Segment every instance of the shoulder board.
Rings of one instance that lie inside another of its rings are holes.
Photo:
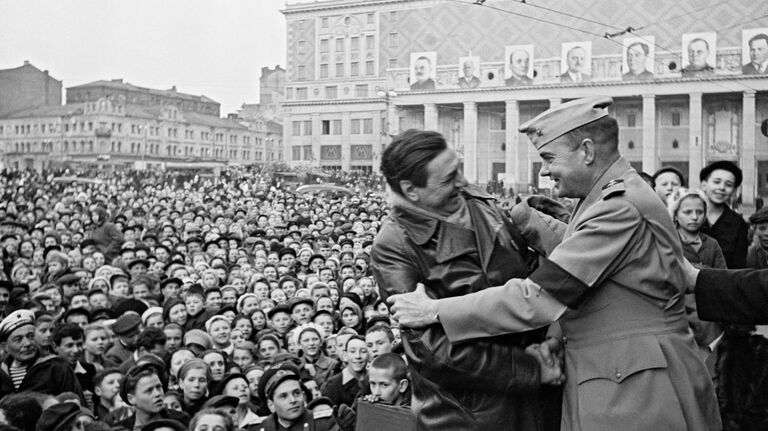
[[[601,199],[605,200],[613,196],[623,194],[626,190],[626,186],[623,179],[617,179],[609,182],[603,186],[601,194]]]
[[[331,417],[333,414],[333,410],[329,409],[317,412],[313,412],[313,418],[316,419],[321,419]]]

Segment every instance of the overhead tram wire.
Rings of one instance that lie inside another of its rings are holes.
[[[653,26],[657,25],[661,23],[671,21],[676,19],[683,18],[714,7],[722,5],[722,1],[718,0],[713,3],[713,4],[694,10],[690,12],[662,19],[640,26],[634,30],[637,31]]]
[[[620,41],[614,39],[612,34],[607,33],[601,34],[591,31],[528,15],[489,5],[484,2],[477,2],[470,3],[466,1],[456,0],[447,0],[447,1],[464,5],[485,7],[500,12],[515,16],[532,20],[591,35],[601,39],[605,39],[624,47]],[[617,33],[616,36],[628,33],[635,37],[648,43],[665,52],[672,54],[676,54],[676,52],[634,33],[637,29],[629,27]],[[713,30],[716,32],[735,27],[764,18],[768,15],[764,15],[747,21],[742,21],[737,24],[719,29]],[[730,92],[739,91],[724,85],[713,80],[711,83]],[[654,58],[653,62],[663,66],[667,65],[661,61]],[[758,90],[746,84],[741,84],[751,90],[757,91]],[[600,25],[616,28],[616,27],[601,23]],[[529,4],[519,1],[524,4]]]

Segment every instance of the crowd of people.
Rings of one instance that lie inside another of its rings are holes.
[[[110,430],[214,430],[355,429],[358,402],[409,406],[410,387],[397,328],[391,324],[387,304],[379,298],[370,266],[371,245],[387,209],[379,177],[335,174],[332,178],[356,189],[351,195],[329,193],[298,195],[272,175],[232,168],[213,178],[193,174],[126,171],[102,173],[7,171],[0,174],[0,236],[2,270],[0,274],[0,344],[4,351],[0,382],[0,429],[29,431]]]
[[[409,408],[414,384],[421,422],[434,427],[478,420],[450,417],[441,406],[470,397],[498,421],[545,429],[546,418],[535,413],[519,395],[544,383],[562,385],[565,375],[550,373],[544,363],[516,353],[535,343],[547,344],[544,329],[487,343],[450,346],[442,328],[429,329],[404,342],[383,295],[412,290],[420,273],[431,274],[433,286],[469,291],[465,276],[480,290],[488,284],[528,275],[531,263],[496,242],[482,268],[491,278],[471,276],[477,258],[458,275],[454,259],[466,252],[439,248],[438,241],[464,239],[462,229],[435,235],[427,202],[441,209],[457,197],[429,184],[396,182],[403,187],[389,200],[383,196],[382,176],[335,172],[325,178],[351,188],[353,193],[298,194],[269,173],[233,168],[215,177],[186,173],[137,171],[101,172],[63,172],[5,171],[0,176],[0,348],[0,430],[43,431],[121,430],[162,431],[355,430],[360,402]],[[729,162],[715,162],[700,172],[701,190],[687,189],[684,174],[669,166],[643,177],[667,205],[686,258],[698,267],[768,268],[768,208],[751,215],[749,226],[729,205],[743,178],[738,166]],[[750,335],[753,328],[702,321],[696,317],[695,293],[690,292],[684,304],[699,351],[713,378],[726,428],[763,407],[743,370],[744,358],[760,358],[767,349]],[[469,201],[469,221],[479,223],[481,210],[491,197],[465,190],[464,205]],[[439,167],[461,187],[452,168],[458,161],[447,158]],[[409,233],[398,233],[384,221],[392,212]],[[571,203],[562,199],[556,219],[567,222]],[[382,226],[392,231],[379,241],[377,268],[373,241]],[[505,395],[477,398],[479,383]],[[503,183],[491,183],[486,191],[505,199]],[[406,175],[392,161],[387,180]],[[519,240],[517,231],[507,223],[510,244]],[[507,375],[505,366],[513,356],[518,363]],[[477,370],[464,382],[460,370]],[[412,153],[405,151],[401,163],[408,164]],[[494,372],[489,380],[479,370]],[[402,242],[415,234],[414,244]],[[551,392],[556,404],[562,394]]]

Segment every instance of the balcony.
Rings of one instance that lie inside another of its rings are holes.
[[[95,136],[98,138],[110,138],[112,133],[112,130],[108,128],[96,128],[95,131]]]

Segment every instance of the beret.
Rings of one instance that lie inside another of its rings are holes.
[[[737,188],[741,185],[743,178],[742,170],[734,163],[730,161],[723,160],[719,161],[716,161],[708,165],[701,170],[699,175],[700,181],[706,181],[712,173],[716,170],[725,170],[730,172],[734,175],[735,179],[734,187]]]
[[[0,323],[0,341],[6,341],[12,332],[19,328],[28,325],[35,325],[35,316],[33,312],[25,309],[21,309],[13,312],[3,319]]]
[[[127,334],[137,329],[141,323],[141,319],[140,315],[136,312],[132,311],[128,311],[120,316],[115,322],[112,326],[112,330],[116,335],[120,335]]]
[[[190,344],[196,344],[200,346],[205,350],[211,349],[212,344],[212,340],[210,336],[205,332],[201,330],[197,329],[193,329],[184,334],[184,345],[186,346]]]
[[[609,115],[606,108],[613,103],[612,97],[600,96],[578,99],[561,104],[542,113],[520,126],[518,130],[522,133],[526,133],[534,146],[538,149],[573,130],[598,120]]]
[[[79,282],[80,281],[80,277],[75,274],[71,273],[68,273],[63,275],[56,280],[56,284],[60,286],[64,285],[65,284],[75,284]]]
[[[272,319],[274,315],[278,313],[278,312],[282,312],[286,313],[290,315],[291,313],[290,309],[287,304],[279,304],[274,307],[268,311],[267,316],[270,319]]]

